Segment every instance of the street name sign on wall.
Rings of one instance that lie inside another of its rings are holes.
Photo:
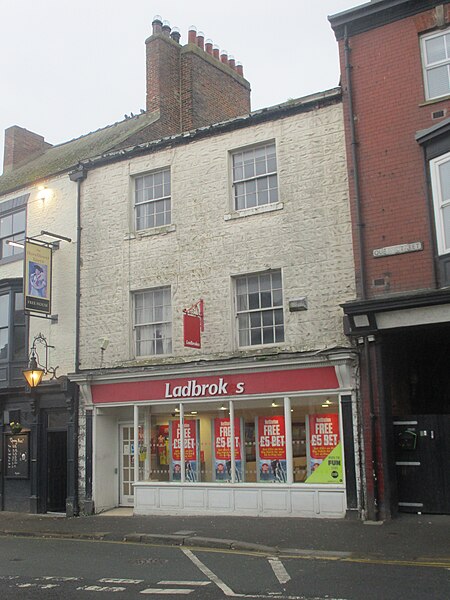
[[[412,243],[402,244],[380,248],[373,250],[373,257],[377,258],[419,251],[423,250],[423,242],[414,242]]]

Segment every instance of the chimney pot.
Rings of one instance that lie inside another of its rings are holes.
[[[239,62],[237,62],[236,65],[236,69],[237,73],[243,77],[243,65]]]
[[[191,43],[196,44],[197,33],[197,29],[195,26],[191,26],[189,29],[188,34],[188,43]]]
[[[211,55],[213,54],[213,43],[211,39],[207,39],[205,43],[205,49],[208,54]]]
[[[181,36],[180,31],[178,27],[173,27],[170,35],[173,40],[178,43],[180,43],[180,40]]]
[[[230,55],[228,58],[228,65],[234,70],[236,70],[236,62],[234,56]]]
[[[165,20],[163,23],[162,28],[162,33],[165,35],[170,36],[171,29],[169,21]]]
[[[218,45],[214,45],[213,48],[213,56],[218,59],[220,59],[220,50]]]
[[[222,51],[220,54],[220,59],[223,64],[227,64],[228,66],[228,54],[226,50],[222,50]]]
[[[202,49],[204,49],[204,33],[201,31],[200,30],[197,34],[197,45]]]
[[[162,31],[162,24],[163,26],[162,18],[160,15],[156,15],[153,20],[152,25],[153,30],[153,34],[161,33]]]

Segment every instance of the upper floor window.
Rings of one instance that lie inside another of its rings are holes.
[[[258,274],[244,276],[236,278],[236,299],[239,343],[240,347],[268,344],[284,342],[283,297],[281,271],[274,271]]]
[[[430,167],[433,199],[436,227],[438,251],[442,255],[450,252],[450,152],[430,161]]]
[[[4,294],[0,296],[0,359],[8,359],[9,323],[9,312],[10,298],[9,294]]]
[[[422,46],[422,57],[426,98],[433,99],[445,96],[450,94],[450,29],[424,36],[421,40]]]
[[[172,326],[171,303],[171,291],[170,287],[163,287],[134,293],[134,330],[135,352],[136,356],[147,356],[165,354],[170,354],[172,351]]]
[[[23,248],[17,247],[6,243],[9,241],[17,241],[24,242],[26,223],[26,213],[25,208],[17,211],[1,214],[0,215],[0,260],[17,255],[23,256]]]
[[[26,358],[25,329],[25,316],[24,311],[23,292],[10,291],[0,295],[0,360],[19,361]]]
[[[171,224],[171,194],[170,169],[164,169],[152,173],[134,178],[135,188],[135,222],[136,230],[148,229]]]
[[[241,210],[260,206],[278,202],[277,162],[276,160],[275,143],[268,143],[254,148],[232,153],[232,175],[234,198],[234,206],[235,210]]]

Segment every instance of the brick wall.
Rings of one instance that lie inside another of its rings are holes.
[[[147,112],[159,112],[159,119],[145,131],[146,140],[167,136],[250,113],[250,86],[236,68],[224,63],[210,52],[204,49],[203,38],[197,38],[195,31],[189,31],[189,43],[184,46],[179,45],[178,37],[172,38],[169,27],[161,27],[161,21],[153,21],[153,35],[146,40],[147,72]]]
[[[17,126],[13,126],[5,129],[4,155],[3,172],[6,173],[23,164],[45,151],[51,144],[47,143],[42,136]]]
[[[250,90],[244,79],[229,67],[220,62],[195,45],[187,45],[182,53],[182,120],[183,130],[193,129],[250,113]]]
[[[433,10],[365,32],[350,39],[355,121],[357,135],[362,205],[362,221],[364,225],[367,297],[375,297],[384,294],[434,288],[436,279],[434,260],[434,229],[430,220],[422,151],[414,138],[416,132],[440,122],[432,119],[432,112],[450,108],[450,98],[432,102],[425,101],[419,38],[420,34],[436,26],[436,12]],[[416,241],[424,242],[424,251],[382,258],[372,258],[373,249]],[[351,164],[351,144],[348,115],[348,102],[343,42],[340,48],[346,118],[347,152]],[[353,176],[350,172],[350,192],[352,203],[353,232],[358,283],[360,278]],[[450,8],[446,5],[446,21],[450,23]],[[375,280],[385,281],[384,285],[374,285]]]

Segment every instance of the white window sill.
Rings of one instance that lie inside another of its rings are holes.
[[[125,234],[124,239],[126,240],[139,239],[152,236],[165,234],[176,231],[176,225],[172,224],[170,225],[166,225],[149,229],[132,232]]]
[[[243,352],[251,351],[256,352],[254,351],[263,353],[266,349],[269,350],[275,348],[283,348],[286,344],[285,340],[282,342],[278,342],[266,344],[258,344],[246,346],[239,346],[236,350]]]
[[[419,107],[424,107],[435,104],[440,102],[447,101],[450,99],[450,95],[448,93],[447,95],[425,99],[425,101],[424,102],[419,104]]]
[[[224,220],[228,221],[242,218],[257,214],[259,214],[276,211],[283,209],[284,205],[282,202],[276,202],[278,203],[269,204],[247,209],[237,211],[224,215]]]

